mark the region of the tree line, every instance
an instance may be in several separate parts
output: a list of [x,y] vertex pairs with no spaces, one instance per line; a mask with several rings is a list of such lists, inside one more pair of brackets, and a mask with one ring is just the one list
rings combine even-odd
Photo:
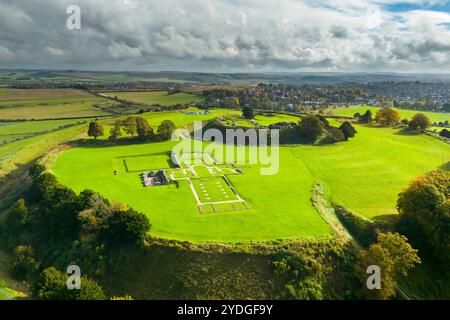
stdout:
[[[23,198],[17,201],[9,210],[1,230],[4,248],[13,253],[12,273],[17,279],[26,281],[30,286],[32,297],[39,299],[76,299],[83,300],[106,299],[107,297],[102,288],[94,279],[102,276],[107,268],[118,267],[131,259],[135,253],[143,249],[147,240],[151,225],[146,216],[125,205],[118,203],[111,203],[93,191],[85,190],[78,195],[70,189],[58,183],[53,175],[49,173],[40,165],[35,165],[30,171],[33,181],[30,189]],[[79,265],[83,273],[81,290],[68,290],[66,284],[67,276],[64,272],[69,265]]]
[[[131,116],[123,120],[116,120],[112,125],[108,139],[111,141],[116,141],[122,137],[127,136],[132,138],[135,137],[143,141],[166,141],[170,139],[177,126],[170,120],[163,120],[157,129],[156,133],[145,118],[141,117]],[[104,127],[99,121],[92,121],[89,125],[87,134],[95,140],[99,137],[105,136]]]

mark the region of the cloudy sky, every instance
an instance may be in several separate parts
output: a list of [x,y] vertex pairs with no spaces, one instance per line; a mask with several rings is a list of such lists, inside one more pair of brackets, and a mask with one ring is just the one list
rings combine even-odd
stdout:
[[[31,68],[150,71],[170,70],[216,72],[340,71],[391,72],[450,72],[450,1],[432,0],[357,0],[131,0],[0,0],[0,68]],[[81,30],[67,29],[67,6],[77,4],[81,10]]]

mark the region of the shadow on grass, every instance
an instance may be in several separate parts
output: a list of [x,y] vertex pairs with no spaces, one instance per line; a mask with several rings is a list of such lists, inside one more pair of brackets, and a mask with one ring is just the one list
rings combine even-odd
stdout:
[[34,164],[34,160],[29,163],[25,164],[16,164],[17,168],[5,176],[0,177],[0,210],[8,208],[10,206],[26,192],[31,184],[31,178],[28,173],[28,169]]
[[399,218],[399,215],[397,214],[384,214],[386,215],[381,215],[373,217],[372,219],[377,225],[379,227],[383,229],[391,229],[397,222]]
[[83,139],[67,142],[66,144],[72,147],[95,148],[101,148],[119,146],[133,145],[148,144],[165,142],[167,141],[155,139],[149,140],[144,140],[137,138],[125,138],[127,139],[111,140],[97,140],[97,141],[89,139]]
[[414,136],[422,135],[423,133],[424,132],[412,130],[407,128],[403,128],[395,133],[397,135]]
[[446,171],[450,171],[450,161],[440,166],[439,169]]

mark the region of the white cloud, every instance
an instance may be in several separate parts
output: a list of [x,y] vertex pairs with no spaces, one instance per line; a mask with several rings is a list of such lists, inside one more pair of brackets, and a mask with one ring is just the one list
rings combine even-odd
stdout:
[[55,48],[48,46],[47,45],[46,50],[45,48],[46,52],[52,56],[56,57],[60,57],[64,56],[64,50],[58,49],[59,48]]
[[[77,67],[105,69],[124,68],[142,70],[258,71],[342,70],[347,71],[450,71],[450,29],[443,24],[450,22],[450,13],[431,11],[429,6],[443,1],[399,0],[363,0],[359,1],[341,0],[328,1],[296,0],[269,1],[251,0],[90,0],[44,0],[26,1],[18,0],[15,5],[20,8],[0,31],[0,45],[15,55],[16,64],[22,66],[63,67]],[[75,3],[81,7],[83,29],[79,31],[70,31],[65,28],[65,6]],[[420,9],[406,12],[388,12],[384,5],[407,2],[420,5]],[[10,0],[0,0],[0,12],[11,11]],[[0,66],[7,63],[0,54]],[[54,58],[50,61],[46,58],[50,54]]]

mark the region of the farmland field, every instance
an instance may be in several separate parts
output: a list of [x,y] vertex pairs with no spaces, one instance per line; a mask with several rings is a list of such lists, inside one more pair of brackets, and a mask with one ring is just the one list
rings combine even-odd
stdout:
[[151,105],[173,106],[179,104],[186,104],[192,102],[203,102],[203,97],[199,95],[182,93],[178,93],[169,95],[166,91],[136,91],[132,92],[120,91],[115,91],[113,92],[103,92],[104,95],[118,98],[124,100],[136,103]]
[[105,116],[110,114],[100,108],[117,103],[91,95],[84,91],[69,89],[6,89],[4,88],[0,90],[0,120],[22,120],[45,119],[54,119],[73,118]]
[[[160,169],[170,169],[170,162],[166,162],[160,157],[170,151],[175,142],[154,143],[104,148],[75,148],[62,154],[52,168],[59,181],[79,192],[86,188],[96,190],[109,199],[125,203],[146,214],[153,225],[151,233],[155,236],[198,242],[240,242],[306,238],[330,237],[330,229],[311,203],[312,188],[315,182],[323,183],[332,201],[346,206],[358,213],[372,219],[395,213],[396,195],[415,177],[446,163],[450,158],[450,149],[447,144],[424,135],[412,136],[399,134],[398,130],[356,126],[359,134],[348,142],[324,147],[302,146],[280,148],[280,168],[278,174],[271,176],[261,176],[258,164],[245,167],[243,174],[227,176],[240,195],[249,204],[249,210],[201,215],[198,210],[187,181],[179,181],[178,188],[172,185],[153,188],[143,188],[137,172],[128,172],[116,162],[118,157],[155,154]],[[118,176],[113,175],[113,170],[118,170]],[[144,169],[145,165],[136,168]]]
[[76,98],[93,97],[88,93],[80,90],[70,89],[14,89],[0,88],[0,101],[15,100],[53,99],[64,98]]

